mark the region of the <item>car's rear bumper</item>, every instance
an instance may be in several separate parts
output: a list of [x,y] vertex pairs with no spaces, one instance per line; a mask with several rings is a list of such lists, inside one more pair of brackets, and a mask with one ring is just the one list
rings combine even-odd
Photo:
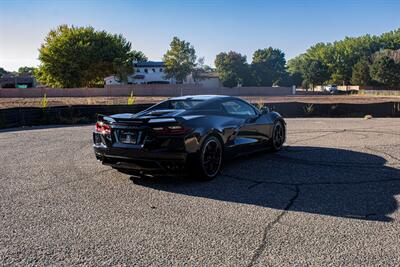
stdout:
[[140,148],[128,148],[108,147],[95,144],[93,147],[97,159],[101,161],[104,165],[108,165],[118,169],[146,174],[157,175],[161,175],[176,174],[185,171],[190,154],[183,152],[159,151],[150,151]]

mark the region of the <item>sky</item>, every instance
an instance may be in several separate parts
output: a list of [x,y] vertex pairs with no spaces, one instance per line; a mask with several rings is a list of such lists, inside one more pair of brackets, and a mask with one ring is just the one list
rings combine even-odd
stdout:
[[195,47],[197,56],[205,58],[205,63],[212,66],[216,55],[221,52],[236,51],[246,55],[250,63],[254,50],[271,46],[282,50],[288,59],[306,51],[310,46],[318,42],[331,42],[342,39],[346,36],[356,36],[367,34],[377,35],[400,27],[400,0],[247,0],[85,0],[0,0],[0,67],[10,71],[15,71],[21,66],[39,66],[38,50],[48,32],[61,24],[80,26],[92,26],[97,29],[124,35],[126,39],[132,43],[133,49],[142,51],[151,60],[160,60],[168,48],[172,38],[176,36],[189,42]]

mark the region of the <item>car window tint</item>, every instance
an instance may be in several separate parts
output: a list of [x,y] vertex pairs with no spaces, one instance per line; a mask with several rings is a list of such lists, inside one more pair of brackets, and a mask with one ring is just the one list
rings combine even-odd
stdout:
[[223,102],[222,105],[226,111],[228,113],[234,115],[256,115],[255,110],[249,105],[244,102],[236,100],[228,100],[230,101]]
[[171,109],[181,109],[188,110],[193,108],[202,102],[202,100],[172,100],[168,102],[170,103],[169,104]]

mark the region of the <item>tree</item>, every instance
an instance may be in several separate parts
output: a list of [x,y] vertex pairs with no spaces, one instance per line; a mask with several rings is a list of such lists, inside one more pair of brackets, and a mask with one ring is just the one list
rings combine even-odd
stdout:
[[362,59],[353,66],[352,73],[351,84],[356,85],[361,85],[366,86],[364,85],[369,85],[371,81],[370,72],[369,66],[370,64],[368,60],[364,58],[365,59]]
[[122,35],[110,34],[104,31],[97,31],[92,27],[80,27],[61,25],[57,29],[50,31],[46,38],[44,43],[39,50],[39,59],[41,63],[39,67],[35,72],[35,76],[40,82],[49,86],[66,88],[69,87],[88,87],[103,84],[103,78],[121,71],[121,64],[130,66],[137,52],[131,50],[131,43],[126,40]]
[[123,83],[127,83],[128,79],[128,75],[132,74],[134,72],[133,63],[136,62],[140,62],[147,61],[147,57],[140,51],[136,51],[134,50],[128,53],[128,57],[124,60],[120,58],[115,58],[113,61],[114,74],[116,75],[119,81]]
[[0,67],[0,78],[4,75],[9,73],[9,72],[5,70],[5,69]]
[[148,60],[148,59],[143,52],[134,50],[132,50],[129,55],[130,59],[132,59],[132,61],[143,62],[149,61]]
[[240,84],[249,85],[251,77],[250,76],[249,67],[246,61],[246,56],[242,55],[239,53],[233,51],[227,52],[229,53],[222,52],[217,55],[215,61],[216,70],[223,85],[227,87],[234,87]]
[[285,66],[286,62],[284,53],[280,50],[269,47],[268,48],[256,50],[253,55],[252,68],[255,81],[258,86],[271,86],[278,83],[284,79],[286,75],[286,71]]
[[205,66],[204,63],[205,60],[204,57],[199,57],[197,61],[196,67],[193,68],[192,73],[192,77],[195,83],[196,82],[203,80],[204,80],[204,76],[203,76],[206,72]]
[[325,81],[329,79],[329,75],[328,68],[321,61],[315,60],[307,60],[304,66],[303,71],[303,76],[304,80],[303,83],[306,83],[307,86],[312,86],[310,87],[314,88],[314,85],[321,84]]
[[286,74],[280,83],[280,85],[285,86],[291,86],[295,85],[297,87],[301,86],[303,82],[303,78],[301,73],[297,72],[292,74],[288,73]]
[[[370,58],[375,53],[384,49],[389,49],[393,50],[400,49],[400,29],[398,29],[393,31],[376,36],[372,35],[365,35],[357,37],[347,37],[342,40],[336,41],[332,43],[318,43],[309,48],[305,53],[288,62],[288,71],[292,74],[299,72],[305,76],[301,66],[307,63],[303,59],[319,61],[325,66],[328,73],[327,79],[321,83],[328,83],[349,84],[352,80],[356,64],[365,58]],[[356,68],[361,68],[360,66]]]
[[163,57],[164,65],[164,70],[167,79],[175,78],[177,82],[183,82],[186,78],[192,72],[196,65],[196,58],[195,51],[194,47],[190,45],[190,43],[183,40],[181,41],[178,37],[174,37],[170,44],[170,48]]
[[287,70],[289,74],[289,83],[287,84],[291,85],[302,86],[304,78],[303,77],[305,61],[306,61],[306,54],[302,54],[298,56],[289,60],[287,64]]
[[20,67],[18,70],[18,74],[24,74],[33,75],[35,70],[35,68],[34,67],[30,67],[24,66],[25,67]]
[[302,73],[306,58],[306,54],[301,54],[287,61],[287,71],[291,74],[298,73]]
[[372,79],[379,82],[384,85],[391,87],[395,87],[400,86],[400,63],[395,62],[395,60],[385,55],[375,59],[373,63],[370,68],[370,74]]

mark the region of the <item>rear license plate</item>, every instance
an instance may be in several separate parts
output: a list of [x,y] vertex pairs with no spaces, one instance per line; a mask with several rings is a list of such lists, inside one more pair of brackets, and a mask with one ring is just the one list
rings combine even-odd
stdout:
[[132,144],[137,144],[138,138],[138,133],[137,131],[127,130],[120,130],[119,133],[119,140],[121,143]]

